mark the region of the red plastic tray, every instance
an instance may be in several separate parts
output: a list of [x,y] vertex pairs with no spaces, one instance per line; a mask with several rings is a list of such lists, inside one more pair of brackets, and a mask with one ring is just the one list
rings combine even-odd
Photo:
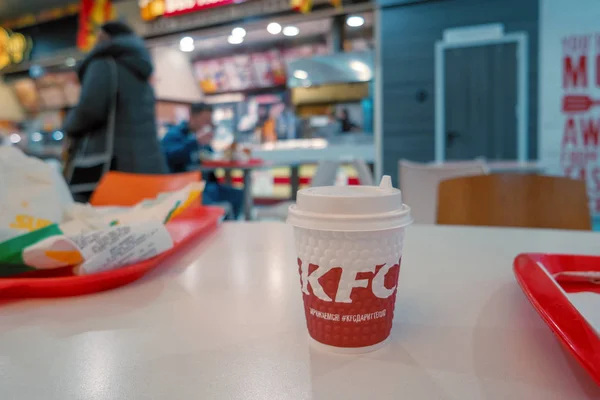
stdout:
[[71,267],[48,270],[41,270],[29,272],[13,277],[0,279],[0,297],[5,298],[54,297],[75,296],[108,290],[127,284],[140,278],[145,274],[159,265],[168,257],[187,243],[209,232],[217,227],[223,215],[223,210],[219,208],[202,206],[189,208],[167,224],[167,228],[174,242],[174,247],[168,251],[145,261],[117,269],[94,274],[78,276],[73,274]]
[[600,384],[600,338],[594,330],[569,300],[566,294],[587,291],[600,293],[600,285],[591,283],[563,282],[557,282],[553,275],[560,272],[573,271],[600,271],[600,257],[590,256],[539,254],[530,253],[517,256],[514,261],[514,273],[523,291],[536,310],[565,347],[574,355],[577,360],[589,373],[599,386]]

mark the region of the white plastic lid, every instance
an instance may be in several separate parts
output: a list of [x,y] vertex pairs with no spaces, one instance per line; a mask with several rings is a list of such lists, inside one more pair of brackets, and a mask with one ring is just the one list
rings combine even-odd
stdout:
[[298,191],[296,204],[290,205],[287,222],[292,225],[303,228],[334,231],[371,231],[392,229],[406,226],[412,223],[410,208],[402,203],[401,191],[393,187],[389,176],[384,176],[379,186],[330,186],[309,188]]

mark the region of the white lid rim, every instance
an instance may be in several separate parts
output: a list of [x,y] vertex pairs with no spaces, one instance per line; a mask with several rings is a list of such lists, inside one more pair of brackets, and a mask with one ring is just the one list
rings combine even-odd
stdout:
[[[287,222],[293,226],[308,229],[351,232],[376,231],[387,230],[405,227],[411,224],[413,220],[410,214],[410,207],[404,204],[399,210],[379,214],[363,215],[352,215],[330,214],[326,215],[318,213],[307,212],[298,210],[295,204],[289,206]],[[361,224],[361,228],[356,228],[356,224]]]

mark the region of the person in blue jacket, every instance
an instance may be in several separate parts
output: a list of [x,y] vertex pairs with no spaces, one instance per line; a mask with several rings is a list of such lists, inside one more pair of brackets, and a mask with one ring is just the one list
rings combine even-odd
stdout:
[[[211,106],[204,103],[195,103],[190,106],[189,115],[189,121],[185,121],[178,125],[174,125],[170,127],[161,142],[170,172],[175,173],[188,171],[191,166],[200,164],[201,153],[213,153],[211,145],[213,137],[212,110]],[[232,210],[233,218],[237,219],[243,206],[243,191],[226,185],[220,185],[213,172],[203,174],[207,183],[203,195],[203,204],[230,203]]]

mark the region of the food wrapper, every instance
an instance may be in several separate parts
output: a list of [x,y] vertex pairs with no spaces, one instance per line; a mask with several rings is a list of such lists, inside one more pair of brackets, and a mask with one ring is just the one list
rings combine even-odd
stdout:
[[86,274],[100,272],[139,262],[161,253],[173,247],[173,242],[165,226],[170,221],[199,199],[204,187],[204,181],[191,184],[179,191],[161,194],[156,199],[144,201],[131,208],[98,209],[87,205],[75,204],[65,212],[65,221],[60,224],[53,224],[10,239],[0,243],[0,276],[8,276],[38,269],[46,269],[75,266],[75,274]]
[[0,243],[26,233],[63,221],[65,210],[69,209],[74,203],[68,187],[58,170],[41,160],[27,156],[15,147],[9,146],[0,146],[0,204],[2,208],[0,215]]

